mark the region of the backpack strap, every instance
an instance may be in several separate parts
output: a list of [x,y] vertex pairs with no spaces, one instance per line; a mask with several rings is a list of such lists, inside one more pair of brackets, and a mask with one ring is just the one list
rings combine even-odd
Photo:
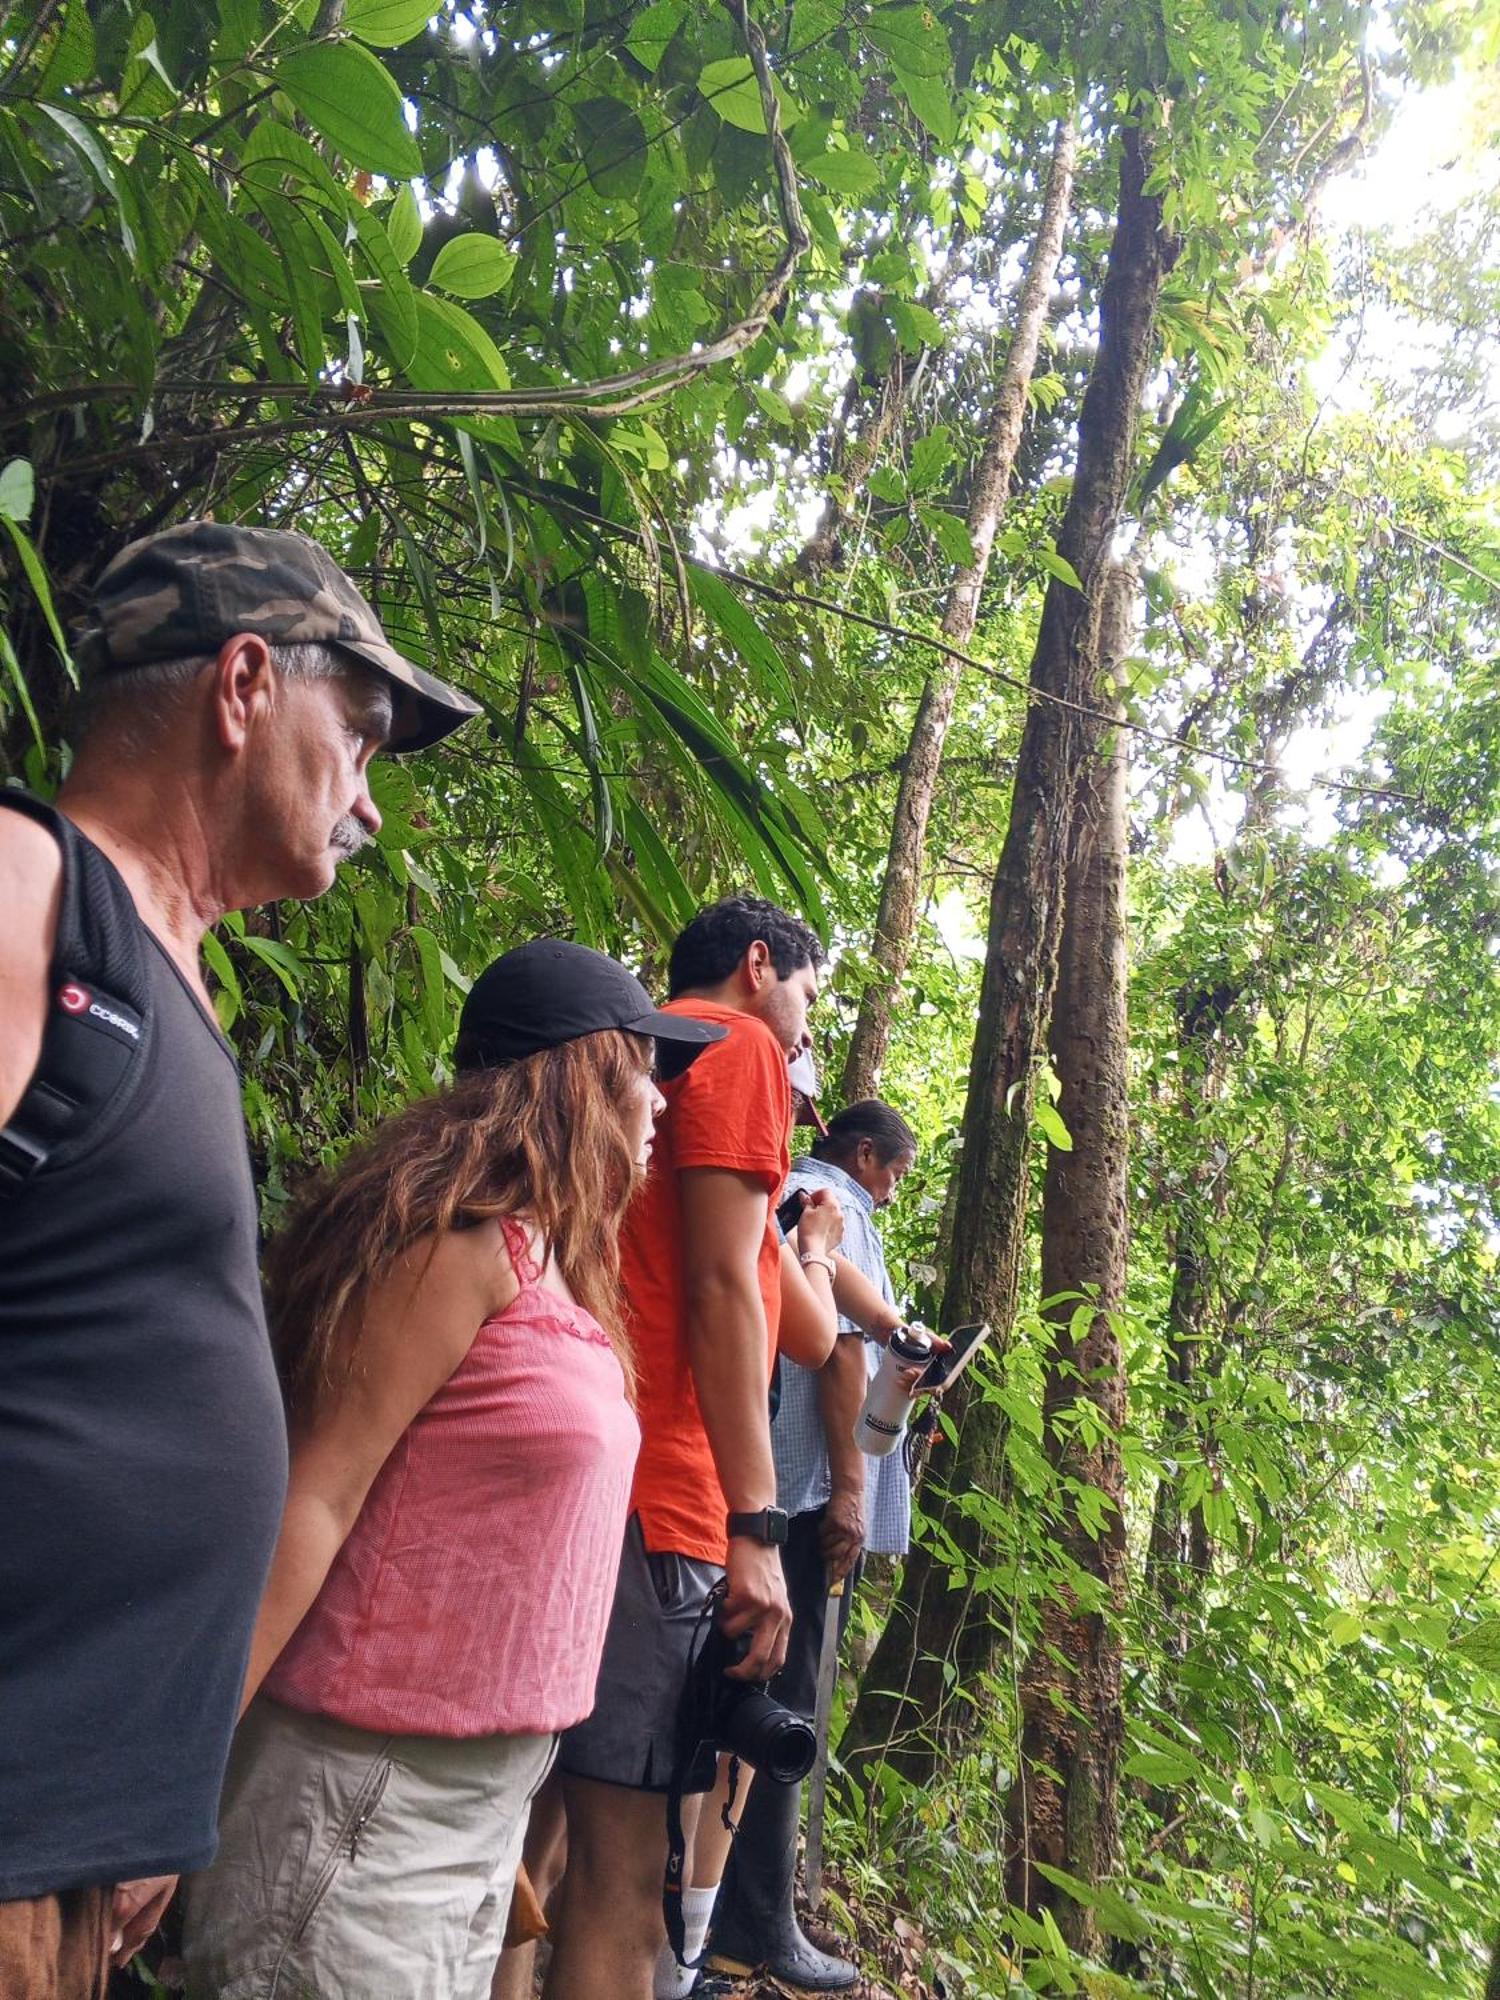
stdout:
[[140,1077],[149,1032],[148,985],[139,918],[128,889],[111,863],[61,812],[16,789],[0,789],[0,807],[18,811],[45,827],[59,844],[63,865],[60,909],[49,977],[49,1003],[41,1050],[32,1077],[8,1122],[0,1128],[0,1203],[16,1195],[46,1167],[79,1153],[99,1136],[106,1119],[121,1111]]

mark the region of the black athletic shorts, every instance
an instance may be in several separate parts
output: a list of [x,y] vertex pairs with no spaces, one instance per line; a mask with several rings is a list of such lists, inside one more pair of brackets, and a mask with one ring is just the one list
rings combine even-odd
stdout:
[[675,1553],[647,1553],[638,1516],[633,1514],[627,1524],[619,1576],[591,1715],[561,1735],[557,1767],[566,1774],[663,1794],[670,1784],[679,1701],[705,1599],[723,1575],[721,1566]]

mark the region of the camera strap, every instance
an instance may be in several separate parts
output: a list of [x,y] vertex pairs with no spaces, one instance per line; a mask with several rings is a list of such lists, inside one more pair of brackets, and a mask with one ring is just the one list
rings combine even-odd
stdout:
[[[699,1659],[714,1618],[725,1596],[726,1586],[722,1580],[711,1588],[701,1609],[690,1644],[687,1669],[679,1700],[677,1734],[671,1778],[666,1796],[667,1854],[663,1882],[662,1905],[667,1938],[678,1964],[686,1970],[697,1970],[707,1957],[707,1946],[692,1960],[687,1959],[682,1897],[686,1867],[686,1844],[681,1811],[685,1784],[690,1778],[702,1739],[697,1691]],[[732,1834],[738,1830],[730,1815],[738,1791],[739,1759],[731,1758],[729,1793],[723,1812],[724,1826]]]

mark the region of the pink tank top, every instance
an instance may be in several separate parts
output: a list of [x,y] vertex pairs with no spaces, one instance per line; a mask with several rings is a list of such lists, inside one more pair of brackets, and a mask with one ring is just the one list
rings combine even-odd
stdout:
[[453,1737],[558,1731],[589,1715],[616,1581],[640,1429],[625,1396],[623,1373],[602,1329],[586,1311],[543,1287],[518,1225],[505,1223],[505,1235],[523,1289],[507,1310],[485,1322],[463,1362],[415,1418],[386,1460],[316,1600],[266,1678],[265,1691],[275,1700],[371,1730]]

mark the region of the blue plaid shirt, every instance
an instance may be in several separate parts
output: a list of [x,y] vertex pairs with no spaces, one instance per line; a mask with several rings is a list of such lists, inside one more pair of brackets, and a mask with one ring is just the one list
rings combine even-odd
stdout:
[[[831,1495],[831,1477],[815,1373],[783,1357],[781,1363],[781,1402],[771,1429],[779,1505],[789,1514],[805,1513],[823,1505]],[[837,1165],[808,1156],[793,1163],[786,1191],[830,1187],[838,1197],[845,1215],[845,1233],[838,1250],[893,1303],[881,1239],[873,1221],[874,1205],[870,1194]],[[887,1457],[866,1460],[866,1548],[873,1553],[904,1555],[908,1547],[912,1496],[901,1451]],[[872,1377],[880,1365],[881,1349],[873,1340],[864,1340],[867,1373]],[[852,1322],[840,1317],[841,1334],[859,1332]]]

